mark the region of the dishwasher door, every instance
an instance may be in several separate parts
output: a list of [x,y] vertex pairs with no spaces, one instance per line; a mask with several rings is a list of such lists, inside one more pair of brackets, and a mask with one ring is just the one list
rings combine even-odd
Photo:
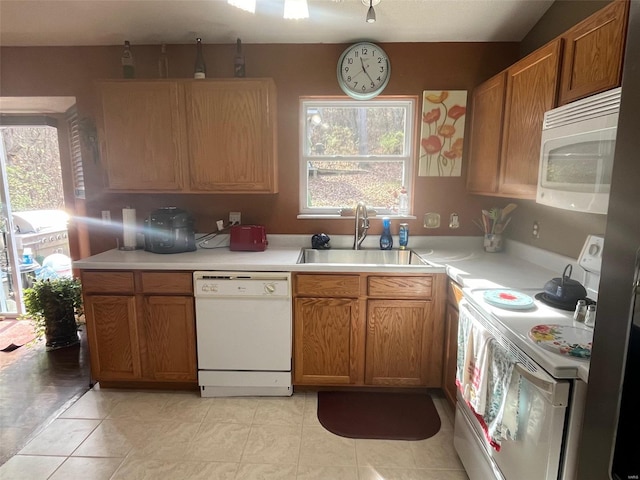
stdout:
[[283,387],[285,396],[291,394],[292,333],[292,312],[290,273],[242,272],[194,272],[196,316],[196,326],[199,380],[203,396],[214,396],[214,394],[205,394],[205,388],[223,395],[265,395],[276,394]]

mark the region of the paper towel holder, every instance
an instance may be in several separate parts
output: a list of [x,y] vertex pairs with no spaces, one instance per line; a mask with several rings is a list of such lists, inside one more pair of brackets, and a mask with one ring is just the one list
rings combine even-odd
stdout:
[[136,211],[129,206],[122,209],[122,246],[117,238],[117,245],[119,250],[128,251],[132,251],[138,249],[137,243],[137,234]]

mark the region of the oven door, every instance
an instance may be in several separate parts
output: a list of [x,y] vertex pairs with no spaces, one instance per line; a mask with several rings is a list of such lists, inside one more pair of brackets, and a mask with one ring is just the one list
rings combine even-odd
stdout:
[[[513,391],[507,396],[506,403],[517,402],[518,407],[517,424],[517,433],[514,439],[502,439],[499,452],[493,448],[486,439],[482,428],[475,415],[458,392],[455,420],[454,445],[471,480],[503,479],[508,480],[557,480],[562,467],[563,441],[569,396],[570,382],[557,380],[550,376],[539,367],[534,373],[535,364],[511,342],[497,331],[490,331],[500,345],[518,357],[513,373],[519,381],[519,391]],[[460,307],[460,318],[471,314],[471,307],[463,302]]]

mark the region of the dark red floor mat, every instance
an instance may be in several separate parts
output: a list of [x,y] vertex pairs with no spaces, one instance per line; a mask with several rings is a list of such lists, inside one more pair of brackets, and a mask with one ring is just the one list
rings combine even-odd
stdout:
[[318,395],[318,408],[317,413],[320,423],[328,430],[338,435],[349,438],[405,440],[419,440],[431,437],[439,431],[441,424],[439,416],[431,398],[428,394],[410,393],[350,392],[332,392],[320,391]]

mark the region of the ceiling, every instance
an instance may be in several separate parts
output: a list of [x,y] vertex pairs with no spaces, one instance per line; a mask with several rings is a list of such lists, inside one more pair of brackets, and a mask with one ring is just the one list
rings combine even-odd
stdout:
[[199,35],[205,43],[233,43],[238,36],[245,43],[345,43],[365,39],[378,42],[440,42],[521,41],[550,6],[554,0],[383,0],[376,6],[377,22],[370,24],[364,22],[368,7],[359,0],[308,0],[310,18],[303,20],[286,20],[282,18],[284,0],[257,0],[256,13],[252,14],[231,6],[224,0],[0,0],[0,46],[71,46],[120,45],[127,39],[133,44],[189,44]]

